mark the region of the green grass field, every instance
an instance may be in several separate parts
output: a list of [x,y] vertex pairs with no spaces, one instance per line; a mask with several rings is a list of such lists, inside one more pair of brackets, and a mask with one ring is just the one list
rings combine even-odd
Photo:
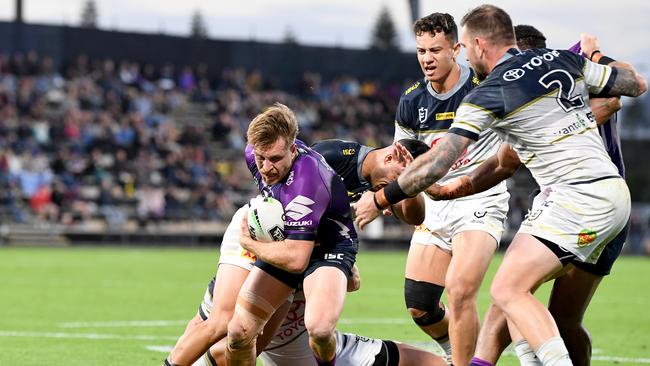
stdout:
[[[215,271],[218,250],[194,249],[79,248],[54,249],[36,248],[0,248],[0,365],[160,365],[167,349],[183,331],[185,322],[194,315],[208,281]],[[593,365],[650,365],[650,259],[628,257],[619,259],[612,276],[604,280],[588,311],[586,323],[592,334],[595,351]],[[427,339],[410,321],[404,308],[402,296],[404,252],[362,252],[358,259],[362,275],[362,290],[350,295],[340,325],[340,329],[374,337],[388,338],[427,345]],[[485,283],[478,300],[482,313],[489,299]],[[514,356],[505,354],[498,365],[519,365]],[[496,257],[486,281],[490,281],[500,257]],[[542,289],[539,296],[546,296],[547,292]]]

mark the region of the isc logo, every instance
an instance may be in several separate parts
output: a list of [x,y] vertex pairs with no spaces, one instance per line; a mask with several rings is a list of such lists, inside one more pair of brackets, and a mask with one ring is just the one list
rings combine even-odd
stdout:
[[347,149],[343,149],[342,151],[343,155],[350,156],[355,154],[356,150],[354,148],[351,148]]
[[335,253],[327,253],[324,255],[324,259],[327,260],[335,260],[333,259],[343,260],[344,255],[343,253],[339,253],[333,254]]

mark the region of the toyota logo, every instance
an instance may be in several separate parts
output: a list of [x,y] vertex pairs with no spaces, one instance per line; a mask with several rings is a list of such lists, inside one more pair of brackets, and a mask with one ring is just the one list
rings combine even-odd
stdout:
[[507,70],[503,75],[503,79],[507,81],[514,81],[524,76],[525,72],[522,68],[518,68],[516,69]]

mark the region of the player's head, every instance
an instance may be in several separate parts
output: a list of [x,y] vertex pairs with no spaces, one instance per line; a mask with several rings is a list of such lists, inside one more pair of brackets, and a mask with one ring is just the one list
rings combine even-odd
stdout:
[[495,56],[499,50],[508,47],[514,47],[516,44],[514,32],[510,16],[502,9],[493,5],[481,5],[471,10],[465,15],[461,21],[463,33],[461,39],[461,43],[466,49],[467,58],[477,75],[478,79],[484,79],[489,73],[496,63]]
[[396,179],[402,172],[408,163],[429,150],[429,146],[425,143],[419,140],[413,139],[402,139],[389,146],[379,150],[379,163],[374,166],[370,172],[370,177],[369,181],[374,190],[378,190]]
[[294,113],[286,106],[280,103],[276,103],[255,117],[250,124],[247,131],[247,137],[248,143],[252,145],[257,167],[265,183],[270,185],[278,182],[284,178],[290,170],[294,159],[297,153],[297,149],[295,142],[298,132],[298,124]]
[[516,25],[514,29],[517,45],[520,50],[524,50],[540,48],[546,48],[546,38],[539,30],[534,27],[530,25]]
[[455,64],[456,58],[460,51],[460,45],[458,42],[458,32],[456,23],[451,15],[444,13],[433,13],[416,21],[413,26],[413,30],[416,40],[416,48],[418,60],[425,77],[432,82],[444,82]]

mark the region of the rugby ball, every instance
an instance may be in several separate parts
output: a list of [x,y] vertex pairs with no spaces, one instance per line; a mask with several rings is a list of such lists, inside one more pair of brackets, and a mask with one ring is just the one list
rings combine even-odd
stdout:
[[266,197],[258,196],[250,200],[247,219],[248,221],[248,227],[251,237],[255,240],[264,242],[277,241],[285,240],[284,229],[284,209],[281,202],[271,197]]

